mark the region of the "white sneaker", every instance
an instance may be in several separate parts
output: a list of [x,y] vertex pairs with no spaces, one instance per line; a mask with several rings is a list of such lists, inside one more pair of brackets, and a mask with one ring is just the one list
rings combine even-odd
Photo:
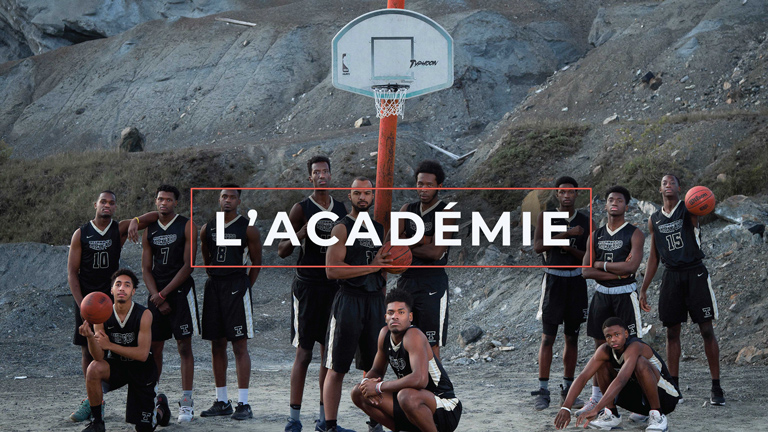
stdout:
[[614,416],[610,409],[605,408],[602,412],[597,418],[589,423],[588,426],[593,429],[608,430],[618,427],[621,423],[621,418]]
[[668,422],[666,416],[658,411],[653,410],[649,412],[648,427],[644,430],[647,432],[668,432]]
[[584,404],[582,408],[578,410],[574,413],[574,416],[578,417],[579,416],[583,413],[590,411],[596,407],[599,402],[599,399],[596,399],[592,397],[590,397],[586,404]]
[[191,399],[183,398],[179,403],[179,407],[178,422],[181,423],[186,422],[190,422],[194,419],[193,402]]
[[630,421],[634,422],[635,423],[644,423],[649,420],[649,416],[644,415],[636,413],[631,413],[629,416]]

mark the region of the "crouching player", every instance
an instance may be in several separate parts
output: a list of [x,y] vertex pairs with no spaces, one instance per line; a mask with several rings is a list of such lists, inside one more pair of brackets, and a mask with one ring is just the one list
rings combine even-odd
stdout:
[[564,429],[571,421],[571,408],[574,401],[588,381],[595,375],[604,396],[596,406],[589,411],[582,413],[577,419],[577,426],[583,422],[590,427],[595,429],[610,430],[619,426],[622,420],[615,405],[620,406],[632,412],[649,416],[646,432],[663,432],[668,430],[667,414],[674,410],[681,395],[678,389],[672,380],[666,365],[659,355],[638,337],[630,337],[626,324],[618,317],[611,317],[604,322],[602,327],[606,342],[597,348],[595,353],[571,387],[561,409],[555,419],[556,429]]
[[[392,430],[400,431],[451,432],[456,430],[463,407],[454,394],[453,386],[440,361],[435,357],[423,332],[411,325],[413,319],[411,295],[403,289],[395,288],[386,295],[386,326],[381,330],[378,340],[378,350],[372,367],[363,380],[352,391],[353,402],[374,420]],[[397,376],[395,380],[382,381],[386,368],[388,362]]]
[[116,389],[127,384],[126,421],[135,425],[136,432],[152,432],[158,424],[164,426],[168,424],[170,419],[170,410],[165,395],[161,394],[156,397],[154,389],[157,378],[156,365],[150,351],[151,339],[152,314],[148,309],[132,301],[138,281],[134,273],[126,269],[119,269],[112,277],[111,291],[115,300],[114,311],[111,317],[103,324],[96,324],[92,331],[87,320],[79,328],[79,333],[87,339],[88,348],[93,360],[88,366],[86,374],[86,387],[93,417],[93,420],[82,432],[105,432],[105,426],[101,408],[103,392]]

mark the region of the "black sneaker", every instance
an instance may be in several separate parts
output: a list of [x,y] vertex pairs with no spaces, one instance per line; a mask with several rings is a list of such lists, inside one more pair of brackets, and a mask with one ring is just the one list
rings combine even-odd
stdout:
[[725,404],[724,392],[722,388],[718,386],[719,387],[713,387],[711,391],[710,404],[718,406],[724,406]]
[[226,402],[218,401],[217,399],[209,409],[201,412],[200,417],[207,417],[218,416],[231,415],[233,412],[232,406],[230,399]]
[[165,394],[160,393],[156,397],[156,407],[155,405],[156,412],[160,411],[161,415],[158,415],[157,420],[159,425],[164,427],[168,425],[170,421],[170,410],[167,398]]
[[534,406],[535,410],[540,411],[545,409],[549,407],[550,403],[550,390],[541,388],[539,390],[531,392],[531,395],[536,397],[534,400]]
[[244,404],[240,401],[236,406],[234,414],[230,417],[235,420],[244,420],[253,418],[252,410],[249,404]]
[[[566,387],[562,384],[560,384],[561,391],[560,394],[561,400],[560,398],[560,402],[561,406],[564,403],[569,391],[570,387],[570,386]],[[579,409],[583,407],[585,403],[581,400],[579,396],[577,396],[572,405],[571,408]]]
[[105,432],[105,423],[102,421],[97,421],[93,420],[95,421],[91,421],[88,425],[82,432]]

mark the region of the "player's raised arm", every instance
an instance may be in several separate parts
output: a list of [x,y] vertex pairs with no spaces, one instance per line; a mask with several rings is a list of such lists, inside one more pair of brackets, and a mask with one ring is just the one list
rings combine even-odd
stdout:
[[79,272],[81,264],[82,247],[80,238],[81,234],[81,230],[78,228],[74,233],[71,240],[67,266],[67,277],[70,290],[78,307],[80,307],[83,297],[79,279]]
[[145,229],[150,224],[157,221],[160,217],[160,213],[156,211],[148,212],[141,216],[119,221],[119,229],[121,237],[121,242],[124,243],[126,239],[129,239],[135,243],[138,243],[139,238],[138,231]]

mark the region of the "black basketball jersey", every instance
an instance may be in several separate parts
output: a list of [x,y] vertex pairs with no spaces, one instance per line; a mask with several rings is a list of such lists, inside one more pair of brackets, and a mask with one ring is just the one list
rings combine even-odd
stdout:
[[[658,382],[658,387],[666,391],[671,396],[676,397],[680,396],[679,388],[675,385],[667,366],[660,355],[651,347],[650,347],[654,355],[648,360],[660,373],[660,378]],[[619,356],[616,351],[609,347],[610,352],[609,359],[612,368],[618,372],[621,368],[624,362],[624,352]],[[647,345],[642,339],[635,336],[630,336],[625,342],[625,350],[633,343],[639,343]]]
[[84,296],[91,292],[100,291],[110,295],[111,277],[119,268],[122,245],[118,222],[112,220],[105,230],[101,231],[90,221],[80,227],[81,259],[79,273],[79,279],[81,286],[81,291]]
[[[428,363],[429,378],[425,389],[431,392],[437,396],[444,399],[450,399],[455,398],[453,385],[448,376],[439,359],[433,357]],[[390,366],[398,378],[398,379],[413,373],[410,363],[409,354],[403,347],[402,341],[395,346],[391,338],[391,331],[388,331],[385,338],[385,346],[387,353]],[[408,331],[415,327],[411,326],[403,332],[403,338]]]
[[[137,347],[141,321],[143,313],[147,308],[141,305],[133,302],[131,308],[124,322],[120,322],[116,312],[113,312],[109,319],[104,324],[104,330],[109,338],[110,342],[126,347]],[[151,352],[145,361],[139,361],[124,357],[110,351],[107,355],[111,358],[120,360],[126,362],[126,366],[139,368],[146,367],[149,363],[154,362]]]
[[[356,238],[352,246],[346,246],[346,253],[344,262],[350,265],[367,265],[371,263],[381,246],[375,246],[371,239],[363,238]],[[342,289],[350,289],[354,291],[372,293],[381,293],[382,289],[385,285],[386,281],[379,271],[373,273],[348,279],[340,279],[339,284]],[[356,220],[347,214],[344,218],[336,223],[342,225],[346,228],[348,240]],[[382,240],[384,235],[383,225],[377,222],[372,220],[376,232],[379,239]],[[366,226],[363,226],[359,232],[366,233]]]
[[[627,222],[616,231],[611,233],[606,224],[595,231],[593,242],[595,250],[594,259],[596,261],[619,262],[626,261],[631,252],[631,239],[637,227]],[[635,276],[632,275],[627,278],[612,280],[600,281],[599,284],[608,287],[624,286],[636,282]]]
[[[420,202],[409,203],[406,208],[406,211],[420,216],[424,224],[424,236],[434,236],[435,232],[435,214],[440,211],[444,210],[447,204],[439,199],[438,202],[426,211],[422,212]],[[448,249],[447,249],[440,259],[434,261],[421,259],[413,255],[411,265],[419,265],[442,266],[446,265],[448,260]],[[445,273],[444,268],[435,269],[423,268],[410,268],[401,275],[404,277],[418,277],[433,274],[437,271]],[[416,224],[410,220],[405,220],[405,238],[412,238],[416,233]]]
[[670,215],[665,214],[662,208],[651,216],[655,245],[661,261],[669,269],[683,269],[695,267],[701,264],[704,254],[700,248],[700,239],[692,222],[688,211],[682,201],[678,202]]
[[[327,250],[327,246],[320,246],[314,243],[307,237],[302,242],[297,265],[325,265],[326,261],[325,255]],[[339,217],[337,221],[345,217],[347,213],[346,209],[343,203],[336,201],[331,198],[329,208],[324,208],[311,197],[307,197],[299,203],[303,211],[305,219],[308,221],[312,216],[320,212],[329,211],[335,214]],[[296,268],[297,275],[303,279],[321,283],[327,281],[327,276],[324,268]],[[336,222],[329,219],[320,219],[316,225],[315,229],[318,236],[323,239],[330,239],[332,230]]]
[[[580,225],[584,231],[581,235],[574,237],[569,237],[569,246],[582,251],[586,251],[587,243],[590,230],[590,222],[589,217],[576,210],[573,215],[569,219],[559,218],[552,219],[552,225],[564,225],[569,229]],[[543,264],[549,266],[579,266],[582,264],[581,260],[559,247],[557,247],[542,253]]]
[[170,282],[184,265],[184,258],[186,238],[187,233],[185,231],[189,218],[177,214],[171,222],[167,225],[162,225],[159,220],[151,224],[147,228],[147,237],[152,251],[153,259],[152,275],[157,283],[165,283]]
[[[240,246],[217,246],[216,241],[216,222],[215,218],[210,221],[206,224],[206,244],[210,258],[210,266],[246,266],[247,238],[248,219],[238,214],[233,220],[225,224],[225,239],[241,239]],[[222,277],[234,275],[240,273],[247,274],[247,268],[243,267],[241,268],[207,268],[207,275],[215,277]]]

